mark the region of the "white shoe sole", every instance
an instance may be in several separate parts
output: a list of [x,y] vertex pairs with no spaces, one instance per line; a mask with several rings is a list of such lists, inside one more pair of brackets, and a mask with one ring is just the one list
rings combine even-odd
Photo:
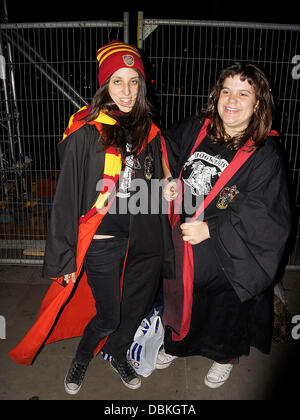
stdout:
[[[223,365],[223,366],[216,362],[214,362],[214,363],[205,377],[204,381],[205,385],[211,388],[218,388],[220,387],[229,379],[233,365],[231,364]],[[217,373],[219,369],[220,373],[219,378],[224,379],[218,382],[212,381],[209,380],[209,377],[210,373],[216,371]],[[220,370],[220,366],[222,366],[221,372]]]
[[174,361],[175,359],[171,360],[170,362],[163,364],[156,364],[156,369],[165,369],[171,366],[171,365]]
[[157,364],[156,365],[156,369],[160,370],[161,369],[165,369],[171,366],[171,365],[173,361],[170,362],[166,364],[161,365]]
[[121,376],[117,369],[116,369],[111,363],[110,361],[110,365],[113,370],[119,375],[121,380],[126,387],[130,389],[136,389],[140,388],[142,384],[140,379],[138,384],[130,384],[124,381]]
[[228,379],[228,377],[225,381],[221,382],[212,382],[207,379],[207,377],[205,377],[204,382],[207,387],[215,389],[216,388],[218,388],[222,386]]
[[175,361],[173,360],[177,359],[177,356],[174,356],[171,361],[168,361],[170,362],[159,364],[161,363],[156,363],[156,369],[165,369],[171,366],[171,364]]
[[66,376],[64,382],[64,387],[66,392],[70,395],[76,395],[80,390],[82,386],[82,383],[76,390],[72,390],[68,388],[66,381],[67,375]]

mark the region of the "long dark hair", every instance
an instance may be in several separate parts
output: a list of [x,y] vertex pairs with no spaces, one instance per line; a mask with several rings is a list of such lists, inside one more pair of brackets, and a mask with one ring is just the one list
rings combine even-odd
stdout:
[[[263,145],[271,129],[274,109],[274,103],[270,85],[265,75],[259,68],[252,64],[245,64],[237,62],[221,71],[219,78],[209,97],[208,105],[203,115],[211,119],[208,127],[207,132],[213,143],[222,143],[226,141],[229,149],[233,150],[237,150],[243,146],[248,139],[252,137],[254,141],[254,147],[258,148]],[[235,137],[231,137],[226,134],[222,121],[217,110],[217,106],[220,95],[225,79],[236,76],[240,74],[240,80],[243,81],[247,80],[250,85],[254,88],[255,93],[258,103],[253,114],[250,122],[248,126],[245,130]]]
[[[98,89],[92,100],[89,114],[85,119],[86,122],[92,121],[99,115],[100,111],[105,111],[117,121],[119,125],[112,125],[102,124],[102,136],[105,151],[110,146],[116,147],[121,154],[123,159],[129,154],[136,156],[141,149],[147,139],[151,126],[152,118],[151,106],[146,97],[147,93],[146,84],[144,79],[140,72],[136,70],[139,76],[138,92],[135,104],[131,111],[127,113],[121,112],[110,96],[108,89],[110,78]],[[129,153],[126,148],[127,143],[131,143],[131,149]]]

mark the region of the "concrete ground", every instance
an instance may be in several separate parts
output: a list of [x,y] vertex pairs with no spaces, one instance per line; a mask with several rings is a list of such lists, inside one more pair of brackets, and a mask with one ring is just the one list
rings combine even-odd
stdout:
[[[208,388],[202,383],[211,364],[211,360],[198,356],[176,359],[170,368],[163,370],[156,370],[149,378],[142,378],[142,387],[135,391],[125,388],[119,377],[101,356],[94,359],[89,368],[82,388],[78,395],[74,397],[67,395],[64,390],[63,382],[80,338],[62,341],[46,346],[39,355],[32,366],[28,367],[16,364],[7,354],[23,337],[34,322],[42,299],[49,285],[41,276],[41,266],[0,266],[0,315],[6,319],[6,339],[0,339],[0,400],[102,400],[102,404],[119,401],[142,401],[157,402],[161,400],[177,402],[208,400],[276,400],[280,402],[284,400],[293,400],[297,399],[298,385],[293,381],[299,377],[299,350],[300,338],[288,344],[273,344],[270,356],[262,354],[257,350],[252,348],[250,356],[242,358],[239,365],[234,368],[230,378],[224,386],[214,390]],[[300,314],[300,272],[287,272],[282,280],[288,304],[288,310],[293,314]],[[300,318],[299,327],[295,332],[300,336]]]

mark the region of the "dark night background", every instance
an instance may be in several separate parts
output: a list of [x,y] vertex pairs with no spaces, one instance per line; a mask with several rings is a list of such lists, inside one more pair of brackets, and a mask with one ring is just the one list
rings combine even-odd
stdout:
[[7,0],[8,16],[10,22],[33,22],[99,20],[122,20],[122,15],[124,11],[129,11],[132,19],[135,19],[138,10],[144,11],[144,18],[176,18],[202,20],[222,20],[253,22],[291,23],[299,24],[299,13],[297,9],[297,2],[288,0],[284,2],[267,2],[255,0],[234,2],[234,1],[227,2],[223,0],[209,0],[205,2],[199,0],[193,1],[182,1],[174,2],[163,0],[159,1],[155,0],[147,2],[141,0],[138,4],[133,2],[94,1],[86,1],[86,2],[54,0],[47,2],[40,0],[30,0],[26,1],[14,0]]
[[[136,45],[137,12],[140,10],[144,12],[144,18],[207,20],[253,22],[283,24],[300,24],[299,5],[297,1],[285,0],[285,2],[257,0],[236,1],[214,0],[176,0],[151,0],[147,2],[142,0],[137,4],[129,1],[107,0],[67,0],[7,0],[8,16],[8,23],[17,23],[67,21],[83,21],[96,20],[119,21],[123,20],[123,12],[130,12],[130,43]],[[294,359],[282,361],[281,370],[281,381],[273,385],[274,389],[273,395],[274,399],[278,397],[278,407],[284,396],[288,393],[295,406],[299,395],[298,387],[291,388],[291,382],[299,377],[299,366],[295,355]],[[45,124],[47,130],[46,135],[42,130],[39,144],[34,137],[32,144],[42,149],[52,134],[52,130],[57,130],[57,124],[50,128]],[[57,133],[50,138],[54,145],[65,127],[66,115],[59,115],[62,120]],[[34,161],[32,165],[36,165],[37,171],[30,173],[39,175],[45,169],[44,174],[50,173],[42,160],[43,168],[38,168],[39,161]],[[58,121],[59,117],[55,115],[56,110],[53,106],[54,102],[52,96],[47,99],[51,105],[48,110],[53,108],[53,120]],[[26,129],[29,135],[38,128],[29,126]],[[29,123],[33,121],[31,117],[31,110],[37,108],[28,107]],[[0,18],[3,18],[2,1],[0,0]],[[40,219],[36,217],[36,226],[40,225]],[[34,106],[38,106],[42,102],[37,100]],[[23,212],[18,217],[23,221]],[[298,213],[295,220],[298,226]],[[51,157],[52,149],[47,155]],[[28,154],[33,157],[34,152]],[[299,228],[297,233],[295,228],[295,234],[299,234]],[[49,96],[50,89],[46,92]],[[298,164],[294,167],[299,168]]]

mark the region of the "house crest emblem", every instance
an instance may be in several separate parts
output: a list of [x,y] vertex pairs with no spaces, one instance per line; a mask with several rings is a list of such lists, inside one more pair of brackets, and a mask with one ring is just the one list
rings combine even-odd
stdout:
[[217,204],[217,208],[223,210],[227,209],[228,206],[239,193],[239,192],[236,185],[235,185],[231,187],[226,187],[221,191],[219,195],[219,199]]
[[131,67],[134,65],[134,60],[133,56],[129,55],[124,55],[123,58],[123,60],[126,66]]

